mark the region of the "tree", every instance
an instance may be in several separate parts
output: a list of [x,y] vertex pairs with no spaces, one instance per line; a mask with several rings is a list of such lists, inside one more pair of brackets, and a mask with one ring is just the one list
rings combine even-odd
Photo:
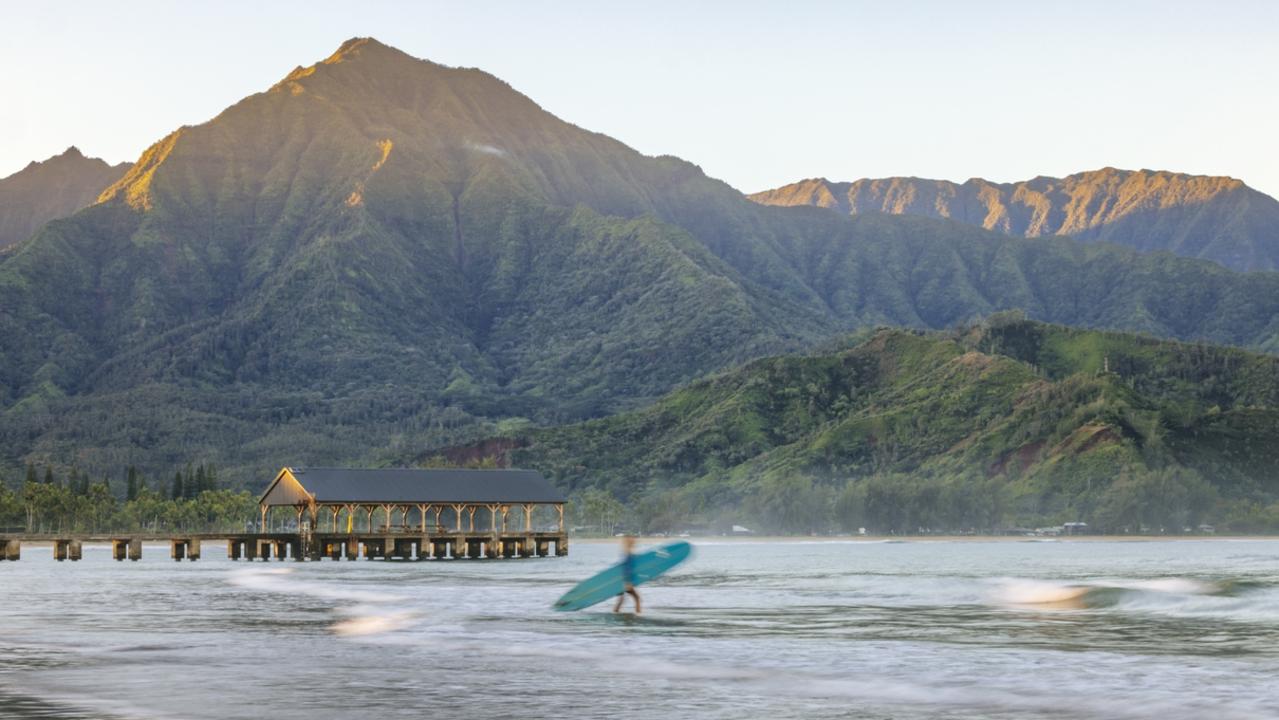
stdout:
[[135,466],[131,465],[127,468],[126,493],[126,501],[130,502],[136,500],[138,496],[139,486],[139,480],[137,471]]

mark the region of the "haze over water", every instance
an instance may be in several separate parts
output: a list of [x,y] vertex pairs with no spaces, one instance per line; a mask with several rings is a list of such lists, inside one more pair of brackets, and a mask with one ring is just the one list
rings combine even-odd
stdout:
[[25,548],[22,562],[0,564],[0,715],[19,718],[313,718],[394,717],[947,718],[1272,718],[1279,712],[1279,540],[1127,542],[698,542],[693,560],[644,591],[644,616],[612,616],[604,606],[565,615],[548,609],[563,590],[617,559],[614,545],[576,543],[569,558],[468,562],[230,563],[208,548],[205,561],[174,564],[162,547],[148,547],[142,563],[113,563],[104,547],[87,548],[83,562],[56,564],[44,548]]

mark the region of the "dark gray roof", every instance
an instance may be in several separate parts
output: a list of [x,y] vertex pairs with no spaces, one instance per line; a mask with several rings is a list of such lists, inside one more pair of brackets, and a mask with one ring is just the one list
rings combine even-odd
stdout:
[[538,472],[529,470],[397,469],[296,468],[292,473],[303,487],[321,503],[353,502],[378,503],[565,503],[565,497]]

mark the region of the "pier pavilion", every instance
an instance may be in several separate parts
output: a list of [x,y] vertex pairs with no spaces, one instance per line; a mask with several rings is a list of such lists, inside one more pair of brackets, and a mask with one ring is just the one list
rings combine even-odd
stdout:
[[[366,532],[509,532],[511,509],[520,507],[519,530],[534,531],[534,513],[540,508],[550,508],[554,513],[554,527],[545,529],[564,533],[564,496],[538,472],[525,470],[286,468],[281,469],[259,500],[262,530],[270,529],[275,508],[288,508],[299,529],[308,520],[312,531],[338,533],[359,530]],[[476,514],[485,510],[477,522]]]

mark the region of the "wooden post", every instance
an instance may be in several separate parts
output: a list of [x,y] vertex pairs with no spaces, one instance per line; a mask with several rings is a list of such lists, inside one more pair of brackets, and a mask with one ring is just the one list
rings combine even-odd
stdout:
[[199,538],[192,538],[188,541],[187,552],[187,559],[190,561],[198,561],[201,556],[201,542]]
[[82,543],[78,540],[73,539],[68,541],[68,559],[72,561],[78,561],[82,559]]
[[128,539],[111,539],[111,546],[112,558],[117,561],[124,561],[127,556]]
[[427,510],[430,505],[420,504],[417,506],[420,514],[420,530],[421,534],[425,535],[427,531]]
[[468,531],[473,532],[475,531],[474,520],[474,516],[478,509],[478,506],[467,506],[467,510],[469,519]]
[[185,555],[186,551],[186,546],[185,541],[179,538],[173,538],[171,541],[171,558],[175,561],[181,561]]
[[227,540],[227,556],[229,560],[236,561],[241,560],[241,540],[232,538]]
[[3,546],[0,550],[3,550],[3,556],[6,561],[16,561],[20,560],[21,552],[21,540],[10,539],[3,542]]
[[263,533],[267,532],[267,526],[268,506],[263,503],[260,507],[260,516],[259,532]]
[[526,533],[532,531],[532,513],[535,505],[525,503],[522,507],[524,516],[524,522],[523,529]]
[[132,563],[140,560],[142,556],[142,539],[134,537],[130,539],[128,545],[128,558]]
[[491,504],[486,506],[490,512],[491,518],[491,532],[495,534],[498,532],[497,521],[497,517],[499,509],[499,506],[495,504]]
[[443,506],[438,506],[438,505],[434,507],[435,517],[435,521],[434,523],[436,532],[441,531],[440,523],[440,519],[443,508]]
[[65,561],[67,556],[67,549],[68,541],[63,539],[55,539],[52,546],[54,559],[60,562]]
[[556,508],[558,515],[558,532],[562,534],[565,532],[564,519],[564,504],[557,504]]
[[510,505],[502,505],[500,509],[502,521],[501,522],[501,532],[505,533],[508,529],[508,517],[510,509]]

